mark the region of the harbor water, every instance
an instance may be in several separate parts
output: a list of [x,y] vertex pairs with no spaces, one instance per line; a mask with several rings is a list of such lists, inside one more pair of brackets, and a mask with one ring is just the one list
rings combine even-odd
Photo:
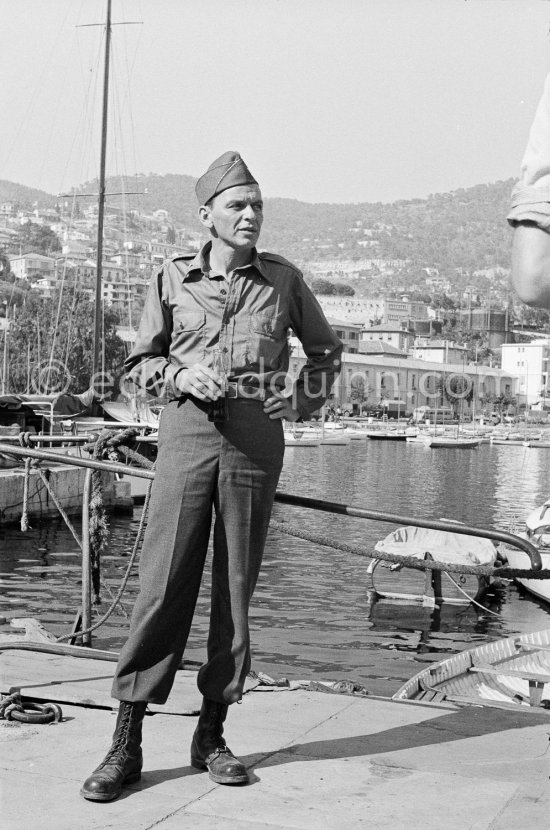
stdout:
[[[367,688],[371,693],[389,695],[424,665],[482,642],[550,626],[550,608],[512,583],[491,598],[486,607],[446,605],[433,609],[375,598],[369,588],[366,559],[271,531],[251,612],[252,668],[276,679],[351,680]],[[550,496],[550,450],[485,444],[476,449],[430,449],[418,444],[362,440],[343,446],[287,448],[279,491],[426,519],[453,519],[477,526],[505,530],[519,529],[526,515]],[[4,618],[35,617],[56,636],[70,632],[80,601],[80,554],[76,541],[60,519],[37,524],[24,535],[16,525],[0,527],[0,613]],[[396,526],[276,504],[273,517],[322,535],[371,549]],[[111,520],[111,542],[102,557],[102,603],[94,609],[94,619],[106,611],[126,570],[139,523],[141,508],[135,508],[133,517],[114,516]],[[119,609],[93,636],[93,646],[118,650],[125,639],[132,603],[137,591],[137,570],[135,566]],[[204,658],[209,609],[209,568],[207,564],[186,657],[199,662]]]

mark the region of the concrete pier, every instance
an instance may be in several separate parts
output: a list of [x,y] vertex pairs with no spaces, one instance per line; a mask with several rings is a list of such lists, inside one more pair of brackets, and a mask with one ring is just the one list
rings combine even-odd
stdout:
[[[256,830],[264,828],[404,830],[516,830],[520,827],[547,828],[550,802],[548,739],[550,719],[548,712],[401,703],[387,699],[323,693],[306,689],[282,690],[258,687],[245,694],[242,704],[231,706],[226,726],[228,744],[250,768],[251,784],[239,787],[217,785],[189,765],[189,748],[197,716],[162,712],[159,706],[144,722],[144,768],[141,782],[124,789],[121,798],[111,803],[86,802],[79,795],[80,784],[105,755],[115,723],[115,711],[63,703],[64,721],[44,726],[0,721],[0,779],[2,830],[76,830],[115,827],[119,830],[179,829]],[[199,701],[192,671],[181,675],[178,693],[194,707]],[[86,689],[85,672],[79,680],[72,671],[70,680]],[[107,683],[115,665],[101,663]]]

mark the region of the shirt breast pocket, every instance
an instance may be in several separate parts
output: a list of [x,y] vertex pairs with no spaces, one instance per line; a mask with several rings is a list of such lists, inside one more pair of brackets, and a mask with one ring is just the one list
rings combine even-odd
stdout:
[[185,365],[189,365],[204,358],[205,350],[206,315],[204,311],[200,310],[189,311],[177,310],[174,315],[172,338],[172,351],[177,353],[178,359]]
[[262,357],[269,368],[278,368],[278,359],[286,341],[286,330],[283,315],[266,312],[250,314],[249,324],[250,340],[250,350],[253,361],[258,362]]

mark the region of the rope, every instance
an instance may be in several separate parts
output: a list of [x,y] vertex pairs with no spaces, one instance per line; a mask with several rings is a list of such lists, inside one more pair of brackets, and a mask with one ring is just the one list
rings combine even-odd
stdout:
[[[28,456],[25,460],[24,485],[23,498],[23,503],[21,519],[21,531],[26,533],[30,529],[30,525],[28,517],[28,504],[29,494],[30,472],[32,459]],[[29,447],[30,441],[29,437],[30,433],[28,432],[21,432],[19,435],[19,442],[21,447]]]
[[501,616],[500,615],[478,602],[465,591],[456,581],[450,574],[446,572],[445,575],[465,597],[473,604],[482,609],[485,613],[489,613],[497,617]]
[[63,718],[62,710],[57,704],[48,702],[44,704],[40,704],[24,700],[18,690],[2,698],[0,705],[0,719],[15,720],[23,723],[40,724],[44,724],[61,721]]
[[27,457],[25,460],[24,485],[23,496],[23,505],[21,519],[21,531],[26,533],[30,529],[30,525],[28,517],[28,510],[29,488],[30,478],[31,458]]
[[[109,529],[102,491],[101,471],[92,471],[92,491],[90,501],[90,542],[92,558],[92,581],[98,604],[100,583],[100,553],[108,539]],[[119,461],[119,452],[143,468],[154,469],[155,464],[125,445],[136,438],[141,429],[129,428],[122,431],[103,431],[94,443],[84,445],[84,449],[92,452],[94,459],[100,460],[105,456],[111,460]],[[119,604],[124,617],[129,618],[120,600],[125,590],[141,544],[151,495],[153,481],[149,480],[144,505],[135,541],[128,565],[117,593],[114,597],[108,585],[106,589],[113,600],[104,615],[87,629],[78,632],[78,636],[82,636],[95,630],[105,623]],[[25,531],[29,530],[28,511],[29,488],[31,464],[35,465],[39,475],[47,491],[81,551],[82,543],[66,512],[53,491],[48,478],[50,471],[41,469],[38,461],[26,457],[21,529]],[[21,446],[26,447],[30,445],[29,432],[18,435]],[[75,632],[56,638],[56,642],[74,638]]]
[[464,565],[439,562],[435,560],[421,560],[414,557],[373,551],[361,546],[354,546],[296,527],[285,522],[281,522],[271,519],[271,527],[280,532],[312,543],[355,555],[390,562],[418,570],[426,570],[441,571],[482,576],[495,576],[503,578],[550,579],[550,569],[543,569],[539,571],[505,567],[497,567],[477,565]]
[[82,550],[82,543],[73,525],[72,524],[68,515],[57,498],[49,482],[50,469],[45,471],[38,467],[37,468],[38,473],[48,493],[51,497],[55,505],[66,524],[77,544],[80,550]]
[[[112,614],[116,606],[119,602],[123,594],[130,576],[131,570],[135,562],[141,543],[151,495],[153,480],[150,480],[147,488],[144,505],[136,538],[127,568],[118,591],[112,603],[104,615],[92,625],[82,631],[78,631],[76,636],[82,636],[92,632],[105,623]],[[76,635],[72,633],[56,638],[56,642],[61,642],[72,638]]]

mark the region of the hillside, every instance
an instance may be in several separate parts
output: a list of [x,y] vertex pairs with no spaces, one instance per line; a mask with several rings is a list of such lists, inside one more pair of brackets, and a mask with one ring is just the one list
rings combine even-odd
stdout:
[[[509,267],[511,233],[505,221],[513,179],[431,196],[426,199],[403,200],[391,203],[312,204],[286,198],[266,198],[262,247],[274,250],[300,262],[316,259],[409,259],[416,267],[436,267],[444,274],[456,273],[456,269],[467,271],[496,266]],[[127,208],[148,212],[161,207],[169,211],[176,225],[198,230],[193,176],[171,174],[162,176],[150,174],[125,179],[109,178],[106,192],[137,191],[142,195],[129,195],[125,201]],[[13,201],[29,208],[36,201],[43,208],[55,204],[56,196],[9,182],[0,181],[0,202]],[[81,193],[97,190],[96,182],[82,184]],[[113,197],[112,202],[121,204],[120,198]]]
[[44,191],[4,180],[0,180],[0,203],[11,202],[17,205],[22,209],[27,210],[31,210],[36,201],[42,207],[50,207],[55,205],[56,200],[55,196]]

